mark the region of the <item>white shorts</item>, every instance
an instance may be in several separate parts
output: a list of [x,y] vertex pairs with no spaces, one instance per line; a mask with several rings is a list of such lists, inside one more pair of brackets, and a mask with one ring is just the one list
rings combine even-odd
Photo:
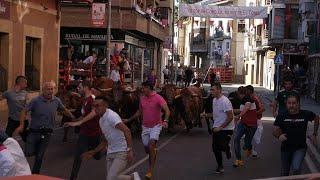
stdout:
[[159,136],[162,129],[162,125],[160,124],[157,125],[152,128],[149,128],[142,126],[142,132],[141,136],[143,144],[147,147],[149,145],[149,141],[151,140],[155,140],[157,141],[159,140]]

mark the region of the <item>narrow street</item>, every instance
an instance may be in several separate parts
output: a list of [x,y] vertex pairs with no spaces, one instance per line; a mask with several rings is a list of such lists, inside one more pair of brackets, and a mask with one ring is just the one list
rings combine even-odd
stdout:
[[[207,132],[205,127],[192,129],[188,134],[183,130],[178,130],[175,135],[163,134],[159,143],[159,148],[158,159],[154,176],[154,180],[173,179],[171,180],[180,179],[190,180],[197,179],[212,179],[216,178],[223,179],[249,179],[273,177],[279,176],[280,172],[280,144],[272,135],[273,119],[269,110],[269,102],[266,96],[271,93],[261,88],[257,88],[258,93],[262,96],[267,110],[264,114],[263,122],[264,126],[264,131],[261,144],[257,149],[259,153],[258,158],[249,158],[245,159],[245,166],[237,169],[233,168],[231,160],[225,160],[225,174],[215,174],[216,165],[214,156],[211,150],[211,137]],[[73,160],[73,153],[76,142],[76,137],[72,132],[70,142],[62,143],[62,129],[58,129],[54,134],[47,152],[45,156],[42,170],[42,174],[67,179],[71,172]],[[104,179],[106,171],[104,156],[100,161],[92,160],[83,162],[79,175],[79,179]],[[147,161],[140,138],[136,136],[134,139],[134,144],[135,162],[125,171],[128,172],[138,171],[142,177],[147,169]],[[236,89],[236,86],[222,88],[225,94]],[[309,170],[305,164],[302,171],[309,174]],[[32,165],[32,159],[29,159],[30,164]]]

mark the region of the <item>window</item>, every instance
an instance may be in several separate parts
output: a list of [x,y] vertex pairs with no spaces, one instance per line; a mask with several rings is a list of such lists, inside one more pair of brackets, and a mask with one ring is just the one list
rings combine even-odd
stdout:
[[219,27],[223,28],[223,21],[219,21]]
[[249,68],[248,65],[249,64],[246,64],[245,75],[248,75],[248,69],[249,71],[248,67]]
[[245,33],[245,20],[238,20],[238,32],[243,33]]
[[227,28],[227,32],[230,33],[231,31],[232,21],[228,21]]
[[229,50],[230,48],[230,42],[226,42],[226,49]]
[[28,81],[28,90],[40,90],[40,68],[41,48],[41,40],[36,38],[26,37],[25,52],[25,75]]
[[8,80],[8,66],[9,60],[8,62],[9,56],[9,35],[5,33],[0,33],[0,92],[6,91],[8,87],[7,88]]

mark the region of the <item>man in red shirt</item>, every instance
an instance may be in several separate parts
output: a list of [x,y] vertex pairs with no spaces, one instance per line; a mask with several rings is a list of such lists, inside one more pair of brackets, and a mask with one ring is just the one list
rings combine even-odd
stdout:
[[[154,85],[149,82],[143,82],[142,85],[143,96],[140,99],[140,108],[132,117],[125,121],[129,122],[134,119],[136,119],[142,115],[142,141],[144,145],[146,153],[149,154],[149,168],[145,176],[148,180],[152,178],[152,173],[155,166],[156,158],[156,144],[159,139],[159,137],[162,127],[167,128],[168,126],[168,120],[170,113],[170,111],[165,100],[158,94],[153,91]],[[161,114],[161,110],[165,110],[165,118],[163,123],[162,121]]]
[[[72,126],[80,125],[80,131],[78,140],[75,153],[75,157],[74,161],[71,175],[70,179],[72,180],[77,179],[77,176],[80,169],[81,163],[81,155],[89,150],[91,150],[95,148],[100,144],[101,132],[99,125],[99,116],[95,115],[94,117],[89,120],[91,121],[81,122],[82,121],[67,123],[67,125]],[[79,91],[83,94],[85,99],[81,110],[82,114],[82,117],[86,117],[89,113],[90,114],[93,109],[94,96],[91,91],[91,83],[89,82],[85,82],[82,84],[83,88]],[[98,152],[95,156],[95,159],[100,159],[100,155]]]
[[244,163],[241,157],[241,153],[240,142],[243,135],[245,135],[244,146],[245,151],[247,156],[250,156],[252,153],[252,140],[256,131],[257,127],[257,110],[256,105],[254,101],[251,97],[247,88],[242,87],[244,88],[239,89],[239,94],[242,100],[240,108],[241,113],[237,116],[237,119],[241,118],[237,124],[236,131],[234,139],[234,146],[236,158],[236,160],[233,166],[236,167],[243,166]]

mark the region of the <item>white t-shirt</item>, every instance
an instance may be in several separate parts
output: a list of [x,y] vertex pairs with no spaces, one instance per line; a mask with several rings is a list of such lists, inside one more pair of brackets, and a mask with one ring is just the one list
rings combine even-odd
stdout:
[[14,160],[15,174],[15,176],[18,176],[31,175],[31,172],[30,167],[22,150],[20,146],[16,140],[12,138],[7,138],[3,143],[3,144],[11,154]]
[[[230,101],[226,96],[222,95],[219,99],[215,98],[213,100],[213,119],[214,121],[213,128],[218,127],[219,127],[226,121],[227,117],[227,111],[233,111],[233,109],[232,105]],[[235,126],[234,123],[233,119],[223,130],[233,130]]]
[[9,150],[8,149],[4,149],[0,151],[0,178],[3,177],[16,176],[16,173],[15,162]]
[[127,151],[127,143],[125,138],[124,133],[115,127],[118,124],[122,122],[122,121],[119,115],[115,112],[110,109],[107,109],[105,113],[100,119],[99,123],[102,131],[105,137],[108,142],[107,154],[119,152],[123,152]]
[[97,58],[92,57],[94,56],[90,56],[86,58],[86,59],[82,62],[86,64],[94,63],[96,59]]
[[121,81],[120,80],[120,76],[119,71],[113,70],[112,71],[110,76],[110,80],[111,79],[115,82]]
[[169,69],[163,69],[164,76],[165,75],[169,75]]
[[178,69],[177,72],[177,74],[182,76],[183,74],[183,69]]

